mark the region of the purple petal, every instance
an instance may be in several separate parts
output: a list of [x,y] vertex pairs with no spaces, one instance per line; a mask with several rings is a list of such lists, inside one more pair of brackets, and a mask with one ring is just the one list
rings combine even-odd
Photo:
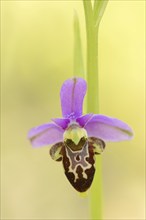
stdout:
[[133,136],[133,132],[131,128],[125,123],[115,118],[108,117],[103,115],[94,115],[88,122],[85,126],[84,128],[86,129],[89,137],[96,137],[105,141],[109,141],[113,142],[125,140],[130,140]]
[[83,127],[84,127],[87,122],[93,117],[93,114],[88,114],[84,115],[76,119],[76,120],[82,128]]
[[54,118],[56,119],[52,119],[52,121],[56,123],[56,124],[64,129],[66,129],[69,123],[70,123],[70,119]]
[[66,80],[63,84],[60,93],[61,103],[62,109],[62,113],[63,117],[68,118],[76,118],[82,115],[82,106],[84,97],[86,93],[87,85],[86,87],[86,82],[84,79],[80,78],[73,78],[68,80]]
[[53,123],[47,123],[49,124],[44,124],[42,125],[31,129],[28,134],[28,137],[31,142],[31,144],[35,147],[37,147],[52,144],[63,141],[63,136],[64,130],[60,127]]

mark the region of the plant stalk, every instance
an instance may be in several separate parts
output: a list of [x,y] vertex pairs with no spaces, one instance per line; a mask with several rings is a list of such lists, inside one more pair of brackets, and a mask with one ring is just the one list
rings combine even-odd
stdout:
[[[87,52],[87,82],[88,86],[87,101],[87,112],[89,113],[93,113],[98,114],[99,112],[99,93],[98,72],[98,36],[99,24],[100,22],[108,1],[102,0],[95,0],[94,3],[93,8],[92,5],[91,0],[83,0],[84,9],[85,13],[86,26],[86,30]],[[91,217],[92,219],[101,220],[102,218],[102,186],[101,157],[99,156],[97,157],[96,158],[96,172],[93,183],[91,189]]]

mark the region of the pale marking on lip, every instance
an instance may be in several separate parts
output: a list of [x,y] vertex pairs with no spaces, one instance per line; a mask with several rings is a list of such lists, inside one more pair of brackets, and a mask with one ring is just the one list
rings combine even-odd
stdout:
[[[91,168],[92,166],[91,164],[86,161],[86,157],[87,158],[89,157],[88,144],[87,142],[86,145],[81,149],[83,150],[77,151],[75,152],[71,150],[71,149],[66,146],[66,156],[68,157],[70,164],[68,173],[69,172],[70,172],[74,174],[75,176],[74,182],[76,182],[79,177],[77,172],[75,171],[77,171],[77,167],[80,166],[81,166],[83,170],[82,174],[85,179],[89,178],[88,177],[86,173],[85,172],[86,170]],[[81,160],[80,161],[76,161],[76,159],[75,159],[78,154],[81,158]],[[71,160],[71,155],[74,158],[72,159]]]

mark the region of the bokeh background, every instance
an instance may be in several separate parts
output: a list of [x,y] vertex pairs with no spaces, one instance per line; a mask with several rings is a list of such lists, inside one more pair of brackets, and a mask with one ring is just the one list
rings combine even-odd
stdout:
[[[1,219],[89,219],[90,214],[89,205],[89,197],[82,198],[71,186],[64,175],[61,163],[54,162],[49,156],[49,147],[33,149],[27,139],[27,133],[30,128],[48,121],[52,118],[61,116],[61,112],[59,96],[60,87],[64,80],[79,73],[73,73],[73,21],[74,9],[78,12],[80,20],[84,59],[86,52],[86,37],[83,7],[81,0],[55,1],[1,1],[1,26],[2,54],[1,61],[2,115],[1,121],[2,127],[2,134],[1,157],[2,162],[1,173],[1,196],[2,202]],[[144,121],[145,112],[144,107],[145,95],[144,91],[145,83],[144,77],[145,69],[145,0],[110,0],[100,26],[99,39],[99,61],[100,113],[119,118],[132,126],[135,136],[131,142],[109,143],[102,157],[103,166],[103,216],[105,220],[113,219],[140,220],[145,219],[144,213],[145,175],[145,159],[144,140],[145,136]]]

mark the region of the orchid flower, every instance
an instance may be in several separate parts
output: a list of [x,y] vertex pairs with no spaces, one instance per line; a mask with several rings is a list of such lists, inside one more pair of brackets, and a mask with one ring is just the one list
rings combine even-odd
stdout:
[[31,129],[28,134],[28,137],[33,147],[39,147],[47,145],[53,145],[50,150],[50,154],[53,160],[58,161],[62,161],[66,176],[71,184],[77,191],[82,192],[86,191],[90,187],[94,177],[95,169],[95,155],[99,154],[104,150],[106,142],[113,142],[126,140],[130,140],[133,135],[132,129],[125,123],[117,119],[102,115],[98,114],[94,114],[90,113],[82,116],[82,110],[83,100],[86,93],[87,88],[86,81],[81,78],[73,78],[65,81],[62,86],[60,93],[62,112],[63,118],[58,118],[52,119],[52,122],[44,124],[40,126]]

